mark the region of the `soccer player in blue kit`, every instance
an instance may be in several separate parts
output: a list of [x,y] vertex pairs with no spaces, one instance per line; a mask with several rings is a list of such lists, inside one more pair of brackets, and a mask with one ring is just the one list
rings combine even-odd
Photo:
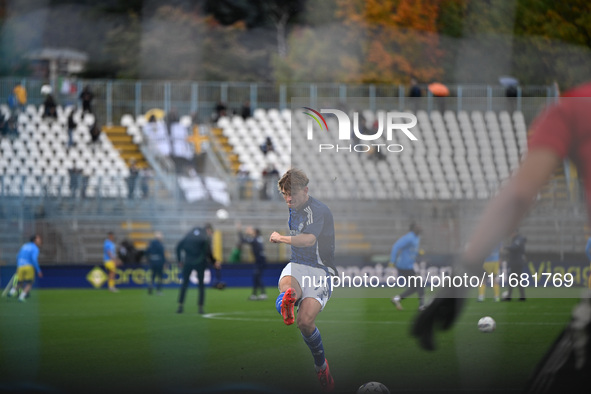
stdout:
[[19,297],[19,302],[24,302],[32,287],[35,277],[35,272],[41,279],[43,275],[38,263],[39,249],[42,243],[41,235],[35,234],[30,239],[30,241],[22,246],[17,256],[17,271],[18,283],[17,288],[11,289],[11,296],[15,295],[19,289],[23,289],[23,290]]
[[[277,232],[272,232],[269,242],[291,244],[291,260],[282,271],[279,282],[279,295],[276,301],[276,309],[282,316],[286,325],[290,325],[296,322],[305,342],[310,349],[314,358],[315,367],[322,391],[333,391],[334,383],[325,354],[320,333],[315,324],[315,318],[323,309],[331,296],[330,275],[336,275],[336,269],[333,264],[335,243],[334,222],[332,214],[328,207],[308,194],[308,178],[305,173],[297,169],[289,169],[278,182],[278,187],[289,208],[289,235],[282,235]],[[298,306],[297,318],[294,312],[294,306]],[[312,286],[322,282],[324,286]]]
[[113,232],[109,231],[103,245],[103,258],[104,266],[108,274],[108,290],[115,293],[120,292],[115,286],[115,279],[117,266],[121,264],[121,262],[116,253],[115,236]]
[[413,278],[418,275],[413,268],[419,254],[420,246],[420,236],[422,232],[421,226],[412,222],[408,233],[403,236],[395,242],[392,248],[390,262],[397,265],[398,275],[406,279],[407,289],[401,294],[395,296],[391,300],[398,310],[403,310],[401,301],[417,291],[419,298],[419,310],[423,309],[424,305],[424,288],[419,284],[415,283]]

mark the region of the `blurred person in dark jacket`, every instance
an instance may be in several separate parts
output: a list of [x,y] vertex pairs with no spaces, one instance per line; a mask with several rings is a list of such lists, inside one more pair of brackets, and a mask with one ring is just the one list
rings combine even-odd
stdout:
[[[523,272],[523,268],[525,263],[525,245],[527,241],[527,238],[523,236],[516,230],[512,235],[511,243],[503,249],[505,250],[507,261],[507,266],[510,274],[514,274],[519,278]],[[526,300],[524,287],[521,285],[522,281],[518,279],[516,287],[519,287],[520,301],[524,301]],[[507,294],[503,297],[503,301],[511,301],[513,286],[509,286]]]
[[[238,223],[237,227],[241,245],[242,244],[246,244],[250,245],[255,261],[255,266],[253,274],[253,286],[252,293],[248,300],[265,300],[267,297],[262,279],[263,271],[266,266],[266,258],[264,248],[264,244],[260,229],[249,226],[245,228],[244,232],[241,231],[241,227]],[[257,293],[260,289],[260,294]]]
[[205,313],[203,308],[205,297],[205,293],[204,272],[208,265],[214,265],[218,270],[221,265],[213,256],[211,246],[211,238],[213,234],[213,228],[211,224],[207,223],[202,227],[197,227],[188,232],[182,240],[178,244],[176,250],[177,260],[182,269],[182,282],[179,294],[177,313],[183,313],[183,306],[187,289],[188,287],[191,273],[195,270],[197,274],[199,292],[198,295],[198,312],[201,314]]
[[145,251],[146,261],[147,259],[151,272],[151,279],[148,284],[148,294],[152,294],[153,292],[154,283],[156,283],[156,291],[158,295],[162,294],[163,269],[166,263],[165,250],[162,240],[162,232],[155,232],[154,237],[150,242]]

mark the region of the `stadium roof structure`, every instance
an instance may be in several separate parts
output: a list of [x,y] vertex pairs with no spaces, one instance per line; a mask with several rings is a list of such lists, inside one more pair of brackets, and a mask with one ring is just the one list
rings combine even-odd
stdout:
[[81,72],[86,64],[89,58],[87,54],[83,52],[69,48],[55,48],[47,47],[30,51],[24,56],[28,59],[35,61],[49,62],[49,73],[48,77],[53,81],[59,75],[75,74]]
[[88,61],[88,55],[83,52],[68,48],[41,48],[29,52],[26,56],[28,59],[37,60],[71,60],[75,61],[84,62]]

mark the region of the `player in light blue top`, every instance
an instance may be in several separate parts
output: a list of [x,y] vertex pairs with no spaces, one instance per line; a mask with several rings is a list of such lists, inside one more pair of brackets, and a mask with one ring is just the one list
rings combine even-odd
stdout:
[[421,231],[418,225],[412,224],[410,228],[410,231],[395,242],[392,248],[390,262],[394,263],[398,269],[413,270],[419,252],[420,242],[420,235]]
[[406,290],[402,293],[392,298],[391,300],[398,310],[402,310],[401,301],[417,291],[419,298],[419,309],[424,308],[424,288],[414,279],[417,275],[414,269],[414,265],[418,257],[420,245],[420,236],[422,232],[422,228],[416,223],[412,223],[409,228],[409,232],[404,235],[395,242],[392,248],[391,253],[390,263],[396,265],[398,276],[406,278]]
[[22,246],[17,256],[17,270],[18,284],[16,290],[14,287],[11,291],[11,295],[16,294],[19,289],[23,289],[19,297],[19,301],[24,302],[32,287],[36,272],[39,278],[44,277],[38,263],[39,249],[42,243],[41,235],[35,234],[30,239],[30,241]]
[[117,257],[116,252],[115,237],[113,232],[108,232],[107,237],[104,242],[103,247],[103,260],[105,268],[108,273],[108,287],[109,291],[114,292],[118,292],[118,290],[115,286],[115,282],[116,270],[117,266],[120,265],[120,261]]
[[104,240],[103,251],[103,261],[114,260],[115,260],[116,252],[116,246],[113,239],[114,236],[112,232],[108,232],[108,238]]

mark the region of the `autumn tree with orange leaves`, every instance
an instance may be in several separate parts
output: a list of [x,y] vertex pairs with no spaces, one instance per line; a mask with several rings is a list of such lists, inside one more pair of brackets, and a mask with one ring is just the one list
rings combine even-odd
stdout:
[[356,34],[351,34],[346,38],[354,46],[359,45],[359,31],[363,31],[361,44],[363,49],[360,82],[373,83],[407,83],[411,77],[424,82],[436,80],[442,77],[444,71],[440,61],[444,54],[440,47],[437,25],[441,0],[338,0],[337,14],[342,20]]

